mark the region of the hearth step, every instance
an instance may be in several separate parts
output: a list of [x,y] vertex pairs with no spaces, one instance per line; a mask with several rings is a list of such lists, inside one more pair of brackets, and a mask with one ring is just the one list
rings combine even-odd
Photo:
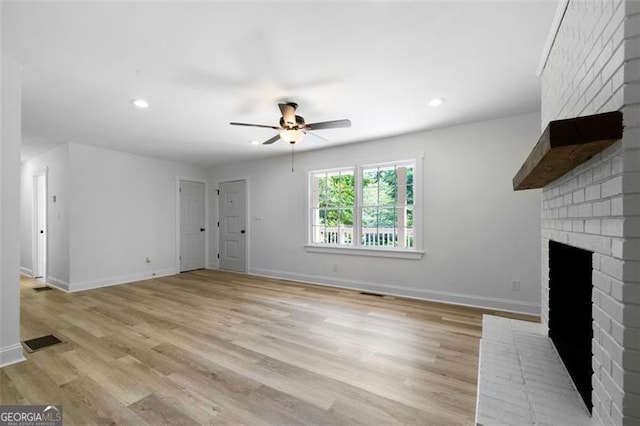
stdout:
[[562,363],[546,332],[546,327],[541,324],[484,315],[478,372],[478,385],[476,415],[476,425],[481,426],[504,425],[543,425],[586,426],[595,424]]

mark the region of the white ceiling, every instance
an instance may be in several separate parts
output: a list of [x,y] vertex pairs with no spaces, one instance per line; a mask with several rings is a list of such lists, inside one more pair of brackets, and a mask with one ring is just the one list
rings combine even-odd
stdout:
[[[188,163],[209,165],[288,152],[289,147],[281,141],[271,146],[249,145],[251,139],[263,141],[275,134],[269,129],[229,126],[230,120],[276,125],[280,116],[276,103],[287,99],[299,103],[298,113],[309,122],[348,118],[354,122],[352,128],[317,131],[331,143],[308,135],[296,149],[311,149],[539,110],[539,80],[535,73],[555,12],[557,1],[335,2],[54,2],[4,2],[2,16],[2,52],[24,65],[23,112],[23,159],[65,142],[76,142]],[[152,105],[146,110],[135,109],[129,102],[136,97],[144,97]],[[439,109],[428,106],[429,99],[443,97],[447,100]]]

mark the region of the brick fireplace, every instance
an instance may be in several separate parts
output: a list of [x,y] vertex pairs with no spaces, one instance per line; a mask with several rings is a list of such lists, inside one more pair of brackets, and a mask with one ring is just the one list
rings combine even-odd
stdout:
[[593,420],[603,424],[640,425],[640,1],[582,1],[572,0],[562,3],[558,23],[541,67],[542,95],[542,129],[551,121],[611,111],[623,112],[624,131],[622,139],[546,186],[543,191],[542,234],[542,323],[548,326],[550,317],[549,276],[549,244],[559,243],[591,252],[592,312],[591,366],[593,370],[591,399]]

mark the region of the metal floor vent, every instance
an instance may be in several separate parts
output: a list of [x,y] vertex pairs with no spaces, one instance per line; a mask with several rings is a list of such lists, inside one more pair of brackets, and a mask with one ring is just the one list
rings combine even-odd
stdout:
[[33,290],[37,292],[45,291],[49,290],[53,290],[53,288],[48,286],[42,286],[40,287],[34,287]]
[[62,341],[52,334],[28,340],[23,342],[27,348],[28,352],[34,352],[48,347],[57,344],[62,343]]
[[360,292],[359,294],[363,295],[379,297],[384,297],[384,295],[382,294],[373,293],[369,292]]

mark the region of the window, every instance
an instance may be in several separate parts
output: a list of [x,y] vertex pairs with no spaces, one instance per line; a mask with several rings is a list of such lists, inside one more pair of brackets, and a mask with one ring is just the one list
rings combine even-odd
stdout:
[[377,249],[389,251],[416,251],[417,245],[415,228],[414,224],[416,215],[415,190],[416,160],[405,161],[310,172],[309,177],[310,194],[309,241],[311,247],[317,247],[355,249]]

